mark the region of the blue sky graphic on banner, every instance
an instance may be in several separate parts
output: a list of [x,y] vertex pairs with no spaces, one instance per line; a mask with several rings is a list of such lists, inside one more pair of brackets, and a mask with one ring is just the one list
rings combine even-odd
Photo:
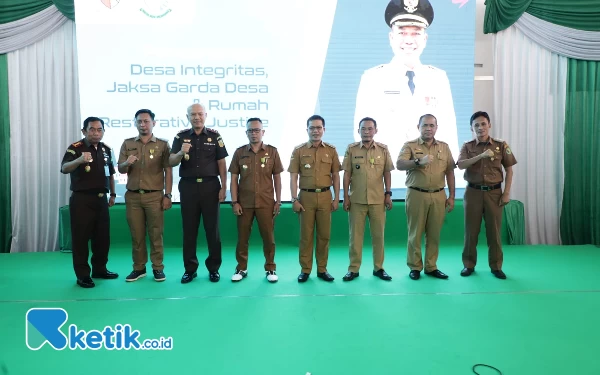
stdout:
[[[470,138],[468,119],[472,110],[475,25],[475,1],[433,0],[434,17],[421,58],[423,66],[415,69],[414,94],[406,101],[408,77],[395,65],[388,66],[394,56],[384,16],[388,1],[324,0],[306,0],[298,2],[267,0],[218,2],[206,0],[75,0],[79,68],[80,102],[82,117],[97,116],[106,121],[105,142],[114,150],[116,160],[123,140],[137,135],[133,117],[137,109],[150,108],[156,115],[155,135],[172,143],[177,132],[190,126],[186,116],[186,108],[197,101],[205,104],[208,114],[206,126],[217,129],[222,136],[229,154],[228,165],[236,148],[248,142],[245,132],[245,121],[251,117],[262,117],[266,131],[264,141],[277,147],[287,170],[293,147],[307,140],[306,119],[317,112],[326,118],[325,140],[335,145],[341,157],[347,145],[356,139],[357,118],[366,114],[377,119],[381,129],[375,140],[389,144],[394,161],[402,144],[416,129],[415,119],[426,110],[440,116],[438,136],[456,146],[452,148],[456,159],[459,144]],[[123,202],[127,176],[117,174],[117,201]],[[404,189],[405,175],[395,170],[393,174],[393,188]],[[289,200],[289,174],[282,174],[284,200]],[[462,173],[457,173],[457,187],[464,186]],[[174,168],[174,185],[179,181],[178,169]],[[175,186],[174,201],[180,200]],[[415,0],[403,0],[410,6]]]

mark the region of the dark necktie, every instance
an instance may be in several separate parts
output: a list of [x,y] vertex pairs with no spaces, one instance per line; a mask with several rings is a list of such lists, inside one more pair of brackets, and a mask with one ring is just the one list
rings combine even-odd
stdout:
[[406,76],[408,77],[409,81],[408,80],[408,85],[412,94],[414,95],[415,84],[414,83],[413,79],[415,74],[414,71],[407,71]]

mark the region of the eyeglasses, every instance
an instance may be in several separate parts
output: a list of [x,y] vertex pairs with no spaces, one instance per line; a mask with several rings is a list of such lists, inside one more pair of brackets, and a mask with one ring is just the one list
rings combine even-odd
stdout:
[[260,133],[263,129],[255,128],[251,129],[249,129],[248,128],[247,133],[252,133],[256,134]]

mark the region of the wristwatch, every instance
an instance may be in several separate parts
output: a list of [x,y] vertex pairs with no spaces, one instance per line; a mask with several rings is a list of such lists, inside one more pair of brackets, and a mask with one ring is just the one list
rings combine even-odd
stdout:
[[392,194],[392,191],[387,191],[383,194],[385,195],[389,195],[391,198]]
[[420,160],[421,159],[417,158],[415,159],[414,160],[415,163],[418,167],[420,164]]
[[112,193],[111,192],[110,197],[115,197],[118,195],[114,193]]
[[233,206],[236,204],[238,204],[238,201],[232,201],[231,204]]
[[299,200],[298,198],[292,198],[291,201],[293,203]]
[[164,194],[164,198],[165,197],[169,199],[172,199],[172,194],[168,193]]

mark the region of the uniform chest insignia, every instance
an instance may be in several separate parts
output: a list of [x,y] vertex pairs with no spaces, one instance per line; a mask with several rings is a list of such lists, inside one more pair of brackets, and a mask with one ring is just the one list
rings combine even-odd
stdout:
[[209,137],[207,140],[208,142],[212,142],[212,138]]

